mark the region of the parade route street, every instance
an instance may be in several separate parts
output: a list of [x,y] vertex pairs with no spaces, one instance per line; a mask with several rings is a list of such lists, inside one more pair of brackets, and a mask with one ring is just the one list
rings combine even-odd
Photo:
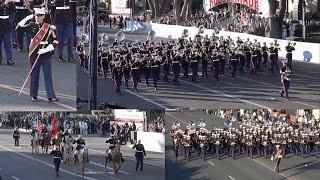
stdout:
[[[205,161],[199,158],[195,157],[194,152],[190,161],[188,161],[180,155],[177,163],[174,162],[172,147],[173,144],[171,136],[168,134],[166,138],[166,177],[169,179],[175,178],[193,180],[197,179],[230,180],[283,180],[315,180],[319,178],[320,159],[313,157],[306,156],[304,159],[299,156],[295,157],[286,157],[282,159],[280,166],[280,173],[276,173],[273,169],[276,161],[271,161],[270,158],[267,159],[255,157],[251,159],[238,154],[235,160],[225,155],[219,160],[210,156],[207,157]],[[200,120],[204,120],[206,124],[206,129],[210,130],[214,127],[223,128],[225,120],[219,117],[202,112],[166,112],[166,119],[167,129],[169,130],[174,122],[180,122],[181,126],[180,129],[184,130],[186,125],[191,121],[195,122],[197,124]],[[233,127],[239,127],[239,124],[235,123]]]
[[[52,69],[53,85],[55,93],[59,100],[59,102],[52,103],[48,103],[44,83],[42,69],[41,70],[39,84],[39,94],[37,102],[32,102],[29,93],[29,89],[30,81],[27,81],[26,85],[23,91],[19,97],[19,92],[30,70],[30,66],[27,52],[19,52],[15,49],[13,49],[13,59],[16,65],[10,66],[6,65],[6,62],[3,60],[0,66],[0,95],[1,99],[0,104],[0,111],[29,111],[27,110],[35,111],[66,111],[75,110],[76,90],[76,64],[68,62],[59,62],[55,56],[52,56]],[[65,60],[68,58],[64,55]],[[76,53],[74,58],[77,58]]]
[[[305,62],[293,61],[293,73],[289,92],[290,100],[280,97],[279,93],[282,87],[279,72],[272,74],[268,70],[263,68],[263,72],[258,72],[258,75],[254,76],[247,72],[243,74],[237,72],[237,78],[232,78],[228,68],[225,68],[226,75],[221,77],[219,82],[213,79],[213,75],[210,71],[211,63],[208,67],[209,78],[200,77],[201,69],[201,63],[199,64],[198,79],[199,83],[194,83],[189,80],[182,79],[183,68],[180,71],[180,86],[172,85],[173,77],[170,73],[169,83],[163,82],[163,74],[161,74],[158,84],[158,90],[154,90],[153,86],[152,77],[149,80],[151,86],[146,86],[143,74],[138,87],[138,93],[133,92],[133,86],[131,78],[129,81],[129,89],[122,88],[122,95],[115,94],[115,86],[111,79],[110,74],[106,79],[103,77],[99,77],[98,82],[98,103],[106,103],[110,104],[115,103],[120,107],[131,108],[169,108],[186,107],[199,109],[212,108],[229,108],[233,109],[268,108],[274,109],[286,107],[294,109],[310,108],[308,109],[320,108],[320,78],[320,71],[318,71],[320,65]],[[88,99],[88,90],[89,77],[88,73],[80,68],[78,68],[78,96],[82,99]],[[126,41],[130,41],[139,40],[145,43],[146,35],[126,33]],[[111,40],[114,37],[115,30],[108,31],[100,28],[100,32],[106,32]]]
[[129,145],[121,147],[121,152],[125,160],[121,165],[120,174],[117,176],[113,174],[112,163],[107,165],[107,173],[104,167],[104,153],[107,147],[105,142],[106,138],[98,137],[94,135],[83,136],[86,141],[86,148],[89,148],[89,162],[85,166],[85,176],[77,176],[75,173],[73,162],[68,165],[61,163],[59,178],[56,178],[54,171],[53,157],[48,155],[40,154],[36,156],[31,154],[31,147],[29,138],[30,134],[22,133],[20,141],[20,147],[15,147],[10,130],[6,129],[0,129],[0,175],[3,180],[25,180],[29,179],[36,180],[52,180],[57,179],[66,180],[85,179],[89,180],[116,179],[120,179],[159,180],[163,180],[165,172],[164,165],[164,154],[148,152],[145,160],[144,161],[144,169],[143,173],[137,173],[135,169],[136,161],[134,155],[135,151],[130,148]]

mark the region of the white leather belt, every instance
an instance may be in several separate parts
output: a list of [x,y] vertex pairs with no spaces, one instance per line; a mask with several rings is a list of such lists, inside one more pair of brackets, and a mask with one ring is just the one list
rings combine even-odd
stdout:
[[277,54],[275,53],[269,53],[272,54]]
[[26,7],[22,6],[16,6],[16,9],[28,9]]
[[40,43],[41,45],[45,45],[49,43],[46,41],[41,41]]
[[9,19],[9,16],[0,16],[0,19]]
[[230,59],[234,61],[238,59]]
[[56,7],[56,10],[63,10],[70,9],[70,7],[69,6],[65,6],[63,7]]
[[291,54],[293,53],[291,52],[286,52]]
[[56,159],[60,159],[60,157],[53,157]]
[[171,63],[179,63],[179,61],[174,61]]
[[133,69],[140,69],[138,68],[130,68]]
[[144,151],[139,151],[137,150],[136,152],[142,153]]
[[160,67],[157,65],[153,66],[150,67]]

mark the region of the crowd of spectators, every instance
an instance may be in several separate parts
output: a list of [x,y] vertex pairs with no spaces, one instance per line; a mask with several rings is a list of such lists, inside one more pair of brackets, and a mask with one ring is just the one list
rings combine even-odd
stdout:
[[[70,114],[66,115],[63,115],[59,117],[55,116],[58,120],[58,130],[64,131],[71,128],[73,134],[79,134],[83,135],[94,134],[98,134],[102,136],[108,136],[111,134],[122,134],[120,133],[130,134],[130,131],[136,131],[137,129],[136,124],[133,122],[119,124],[114,121],[112,121],[112,117],[108,116],[96,116],[80,114]],[[13,128],[17,127],[31,133],[33,126],[37,127],[39,123],[45,125],[47,131],[51,131],[51,121],[55,113],[47,112],[11,112],[13,113],[2,112],[0,115],[0,127]],[[147,131],[154,132],[165,133],[165,126],[163,122],[152,121],[147,123]]]
[[[268,19],[261,16],[257,14],[253,14],[246,10],[242,10],[235,13],[231,12],[226,9],[221,9],[217,11],[213,11],[209,13],[205,13],[204,11],[199,11],[194,14],[192,14],[190,18],[186,21],[180,24],[184,26],[195,27],[203,26],[208,29],[213,29],[218,28],[225,31],[239,32],[244,33],[254,34],[262,36],[264,35],[264,30],[268,21]],[[174,16],[173,12],[172,12],[160,18],[159,18],[157,22],[163,24],[176,25],[177,23]]]
[[207,110],[207,113],[229,120],[233,122],[238,122],[243,125],[251,127],[261,127],[263,126],[268,127],[272,127],[294,126],[302,128],[307,127],[311,127],[320,126],[320,118],[316,119],[314,115],[310,112],[308,110],[303,113],[299,111],[293,113],[289,113],[284,110],[278,110],[256,109],[246,110],[242,109],[238,109],[228,110],[222,109],[220,110]]

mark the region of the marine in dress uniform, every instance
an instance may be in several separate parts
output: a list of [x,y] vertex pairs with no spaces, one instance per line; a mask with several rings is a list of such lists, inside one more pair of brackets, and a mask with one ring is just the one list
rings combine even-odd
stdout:
[[160,75],[160,67],[161,63],[158,59],[159,58],[153,59],[151,63],[151,71],[154,87],[156,91],[158,89],[158,85],[157,83],[159,79]]
[[261,47],[262,51],[263,63],[262,63],[264,66],[265,68],[267,66],[268,58],[268,47],[266,46],[266,42],[264,42],[262,48]]
[[192,72],[192,82],[198,82],[197,80],[198,72],[199,56],[197,51],[194,51],[192,55],[191,56],[190,61],[190,65]]
[[76,47],[77,44],[76,39],[76,34],[77,22],[76,24],[77,20],[77,0],[72,0],[68,1],[70,2],[70,7],[72,19],[73,35],[73,47]]
[[39,81],[40,70],[42,66],[44,77],[45,87],[47,94],[48,101],[51,102],[58,101],[58,100],[54,92],[52,78],[52,73],[51,56],[54,51],[55,47],[58,43],[55,32],[55,26],[44,22],[46,12],[44,8],[40,8],[35,11],[35,21],[30,23],[26,25],[25,24],[32,16],[27,17],[19,23],[19,27],[24,27],[30,34],[33,40],[32,41],[29,48],[29,55],[30,63],[31,67],[34,66],[31,73],[30,80],[31,83],[30,88],[30,95],[33,101],[37,101]]
[[208,65],[208,61],[207,57],[206,52],[203,52],[201,56],[200,55],[202,66],[202,76],[208,78],[208,71],[207,73]]
[[[15,0],[16,11],[15,12],[14,24],[18,24],[21,21],[27,16],[31,15],[33,13],[27,7],[27,3],[26,5],[25,0]],[[16,42],[18,45],[19,51],[22,51],[24,48],[24,35],[26,38],[26,46],[28,50],[28,45],[29,45],[31,41],[31,37],[28,31],[24,31],[23,28],[18,28],[17,31],[13,31],[12,33],[15,34],[16,32],[17,42]]]
[[134,92],[138,92],[138,89],[137,89],[139,81],[140,71],[140,66],[141,68],[139,61],[137,60],[135,60],[131,66],[131,77],[132,75],[133,87],[134,85],[133,90]]
[[180,62],[181,56],[180,58],[179,54],[175,54],[173,58],[172,65],[173,76],[174,76],[173,84],[178,85],[180,85],[179,81],[180,67]]
[[144,147],[144,146],[145,145],[141,144],[141,140],[138,140],[138,143],[133,146],[132,148],[137,150],[136,151],[135,156],[137,161],[136,166],[136,170],[138,173],[139,164],[140,166],[140,172],[144,171],[143,170],[143,160],[145,155],[146,157],[146,153]]
[[280,145],[276,145],[276,149],[274,153],[273,154],[273,155],[276,160],[275,171],[279,173],[279,171],[280,163],[282,158],[283,152],[281,148],[280,150]]
[[166,55],[168,56],[164,56],[162,60],[164,61],[162,62],[164,74],[164,80],[165,82],[169,82],[168,76],[169,76],[170,67],[171,63],[172,62],[170,58],[171,58],[170,55]]
[[292,52],[295,51],[294,45],[293,47],[289,41],[288,44],[285,48],[287,52],[286,56],[287,60],[287,65],[288,67],[291,71],[292,73]]
[[13,65],[14,63],[12,59],[11,39],[12,25],[10,22],[9,18],[10,14],[11,13],[15,11],[15,7],[14,3],[10,0],[0,0],[0,27],[1,25],[0,32],[0,64],[1,64],[3,59],[2,52],[2,43],[3,45],[6,56],[7,61],[7,65]]
[[214,73],[214,80],[215,78],[218,82],[219,81],[220,69],[220,63],[219,56],[216,51],[217,50],[212,50],[214,51],[212,57],[211,55],[212,63],[211,71],[215,72]]
[[58,57],[60,62],[64,62],[63,55],[63,47],[66,39],[67,43],[68,61],[74,61],[73,54],[73,33],[72,16],[70,8],[70,4],[69,0],[55,0],[55,9],[54,22],[57,28],[57,35],[59,43],[58,46]]
[[284,94],[286,98],[289,99],[288,91],[290,86],[290,80],[291,82],[290,76],[289,78],[290,73],[286,64],[284,62],[284,64],[280,71],[281,80],[283,87],[280,93],[280,94],[282,98]]
[[112,71],[112,78],[114,81],[116,88],[116,94],[122,95],[121,94],[121,81],[123,74],[120,62],[116,62],[116,63]]
[[230,66],[232,77],[236,78],[234,77],[236,77],[236,73],[238,61],[237,57],[233,49],[230,56]]
[[53,155],[54,157],[54,161],[55,171],[57,178],[59,175],[59,170],[61,162],[62,158],[63,160],[62,152],[58,149],[60,148],[56,147],[55,150],[51,151],[50,155]]
[[19,146],[19,142],[20,136],[19,130],[20,129],[16,128],[13,133],[13,137],[15,141],[15,146]]

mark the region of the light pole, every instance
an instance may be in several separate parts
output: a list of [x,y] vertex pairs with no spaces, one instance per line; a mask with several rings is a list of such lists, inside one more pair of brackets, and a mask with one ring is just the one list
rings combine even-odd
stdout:
[[97,62],[98,56],[97,52],[98,49],[97,44],[98,46],[97,38],[97,34],[98,12],[98,4],[99,0],[92,0],[91,2],[91,6],[90,31],[90,35],[91,41],[90,52],[91,54],[89,64],[90,68],[89,83],[89,97],[90,101],[89,102],[90,110],[93,110],[97,108]]
[[305,0],[301,0],[303,1],[302,4],[302,17],[303,29],[302,36],[303,34],[303,39],[305,42],[306,34],[306,29],[305,14]]

